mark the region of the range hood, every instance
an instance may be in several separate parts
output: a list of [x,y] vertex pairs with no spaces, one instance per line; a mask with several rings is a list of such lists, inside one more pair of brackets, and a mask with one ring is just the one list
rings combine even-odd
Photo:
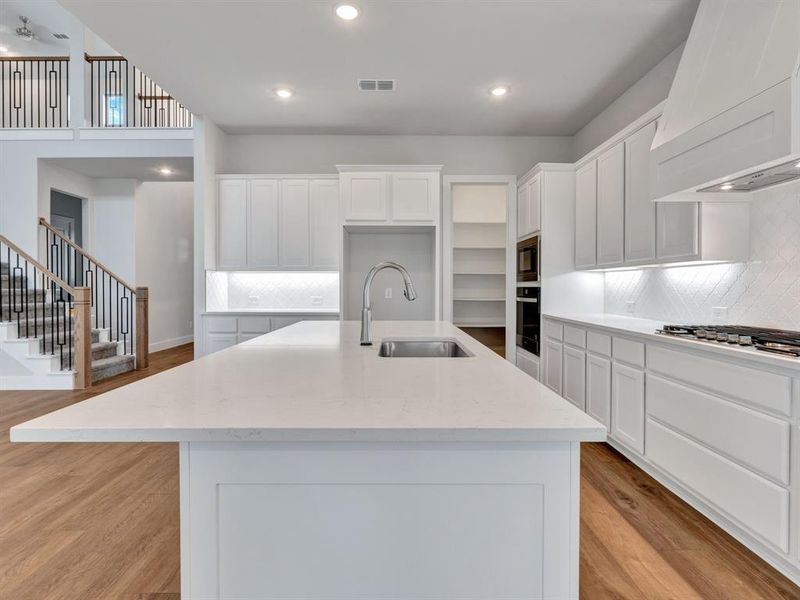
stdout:
[[800,16],[800,0],[701,0],[651,149],[650,164],[650,196],[656,201],[730,200],[757,190],[800,178]]

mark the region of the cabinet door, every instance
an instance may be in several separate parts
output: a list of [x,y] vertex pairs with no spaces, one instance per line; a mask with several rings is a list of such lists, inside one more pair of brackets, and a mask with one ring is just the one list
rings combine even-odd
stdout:
[[562,366],[563,344],[551,339],[546,339],[543,346],[544,356],[544,383],[554,391],[561,395],[562,385]]
[[689,259],[697,257],[698,253],[699,204],[692,202],[669,202],[657,204],[657,258],[666,260]]
[[563,351],[563,396],[582,410],[585,410],[586,374],[586,352],[568,346],[564,346]]
[[656,256],[656,203],[652,202],[649,195],[649,160],[651,144],[656,132],[656,122],[652,122],[636,132],[625,140],[625,262],[643,262],[652,261]]
[[609,266],[622,265],[624,258],[624,227],[625,175],[625,148],[623,143],[619,143],[603,154],[597,160],[597,266]]
[[344,221],[369,221],[382,222],[387,220],[387,175],[383,173],[343,173],[340,178],[344,217]]
[[611,436],[640,454],[644,454],[645,400],[644,371],[614,362],[612,369],[612,395]]
[[597,168],[596,161],[592,161],[579,169],[576,173],[576,210],[575,233],[575,265],[577,269],[596,266],[597,216]]
[[523,371],[535,379],[539,381],[539,359],[535,356],[517,348],[516,355],[516,366]]
[[220,179],[218,183],[217,214],[218,228],[217,232],[218,238],[217,243],[218,253],[217,262],[219,267],[239,267],[247,265],[247,181],[243,179]]
[[323,180],[312,180],[310,186],[310,210],[311,226],[310,224],[311,265],[320,268],[337,268],[339,261],[340,229],[339,216],[339,182],[333,178]]
[[260,179],[250,180],[250,189],[247,231],[247,264],[252,267],[272,267],[278,265],[278,212],[279,184],[278,180]]
[[611,361],[588,352],[586,360],[586,412],[609,428],[611,420]]
[[395,173],[390,176],[391,186],[392,220],[397,221],[412,221],[435,222],[436,214],[438,207],[437,199],[439,195],[439,173]]
[[274,331],[286,327],[304,320],[304,318],[299,316],[287,316],[283,317],[271,317],[271,330]]
[[233,346],[237,344],[237,335],[234,333],[219,334],[221,333],[208,333],[206,336],[206,354],[210,354]]
[[310,265],[309,234],[309,180],[294,179],[292,180],[283,180],[280,198],[279,217],[279,262],[281,266],[306,266]]
[[530,205],[528,200],[530,191],[530,181],[518,188],[517,201],[517,228],[518,238],[522,238],[531,233],[529,230],[529,215]]

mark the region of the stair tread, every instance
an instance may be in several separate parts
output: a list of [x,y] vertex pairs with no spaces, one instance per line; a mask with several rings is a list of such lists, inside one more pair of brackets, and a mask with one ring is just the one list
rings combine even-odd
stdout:
[[101,359],[93,360],[92,365],[93,368],[98,367],[102,367],[114,364],[128,362],[133,362],[135,357],[130,354],[123,354],[121,355],[117,355]]

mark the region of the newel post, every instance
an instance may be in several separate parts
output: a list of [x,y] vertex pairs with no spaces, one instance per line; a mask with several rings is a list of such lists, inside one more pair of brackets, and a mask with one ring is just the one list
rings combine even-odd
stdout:
[[136,287],[136,330],[135,334],[136,346],[136,369],[139,370],[147,368],[149,359],[149,287]]
[[75,293],[73,298],[75,319],[74,324],[74,346],[75,350],[74,365],[75,389],[85,389],[92,386],[92,359],[91,355],[92,333],[91,304],[91,290],[87,287],[75,288]]

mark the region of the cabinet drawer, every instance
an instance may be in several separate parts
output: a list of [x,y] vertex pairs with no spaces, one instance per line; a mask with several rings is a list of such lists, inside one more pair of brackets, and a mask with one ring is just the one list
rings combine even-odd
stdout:
[[536,356],[520,348],[517,348],[516,353],[516,366],[523,371],[535,379],[539,381],[539,357]]
[[548,320],[543,320],[543,330],[545,337],[549,337],[559,341],[563,341],[563,336],[564,326],[560,323]]
[[761,477],[658,423],[648,419],[646,427],[647,445],[646,457],[707,502],[784,552],[789,552],[789,491]]
[[791,409],[791,378],[692,354],[679,352],[651,345],[648,349],[648,368],[652,371],[671,377],[750,404],[789,416]]
[[646,389],[647,414],[737,461],[787,485],[789,481],[790,441],[790,424],[783,421],[654,375],[648,375]]
[[204,317],[206,333],[237,333],[237,317],[213,316]]
[[268,333],[270,330],[270,318],[262,316],[244,316],[239,318],[239,325],[238,332],[244,334],[252,334],[250,333],[261,334]]
[[565,343],[580,348],[586,348],[586,331],[578,328],[567,325],[565,324],[563,334]]
[[604,356],[611,357],[611,336],[591,331],[587,331],[587,348],[590,352]]
[[618,360],[638,367],[643,368],[645,363],[645,347],[643,343],[630,340],[623,338],[613,337],[613,357]]

